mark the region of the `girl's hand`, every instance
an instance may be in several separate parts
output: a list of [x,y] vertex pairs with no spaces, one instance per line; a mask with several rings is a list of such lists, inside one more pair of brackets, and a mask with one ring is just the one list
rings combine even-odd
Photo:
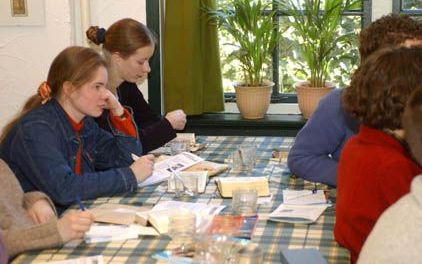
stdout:
[[154,162],[154,157],[152,154],[148,154],[141,157],[135,161],[134,161],[130,167],[134,174],[137,179],[138,182],[142,182],[152,174]]
[[42,224],[56,218],[55,212],[54,211],[49,202],[45,199],[41,199],[37,201],[28,209],[27,208],[27,212],[29,216],[35,224]]
[[175,130],[183,130],[186,124],[186,115],[183,110],[178,109],[180,110],[175,110],[167,113],[165,117],[170,123]]
[[76,239],[83,238],[85,234],[90,228],[94,220],[93,215],[88,211],[82,211],[70,210],[70,211],[63,216],[63,217],[58,220],[57,225],[59,233],[65,243],[71,240]]
[[106,106],[104,107],[107,109],[109,109],[113,116],[119,116],[123,115],[124,111],[124,109],[123,107],[113,93],[109,90],[107,90]]

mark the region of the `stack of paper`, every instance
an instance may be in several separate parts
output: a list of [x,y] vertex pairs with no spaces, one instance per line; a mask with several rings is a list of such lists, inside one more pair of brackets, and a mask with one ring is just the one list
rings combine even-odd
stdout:
[[308,224],[315,222],[328,206],[324,193],[321,189],[316,192],[308,190],[303,190],[299,191],[295,190],[283,190],[283,203],[274,211],[269,215],[269,220],[283,222],[295,223]]

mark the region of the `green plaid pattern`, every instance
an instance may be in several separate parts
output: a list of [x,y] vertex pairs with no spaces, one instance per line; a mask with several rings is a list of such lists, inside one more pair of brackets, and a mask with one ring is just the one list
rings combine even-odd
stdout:
[[[316,223],[308,225],[297,225],[267,221],[268,214],[278,207],[282,200],[282,190],[287,188],[294,189],[313,189],[315,185],[290,175],[285,159],[280,162],[271,158],[272,149],[288,152],[294,141],[292,137],[251,137],[229,136],[197,136],[197,142],[206,144],[205,148],[195,153],[206,160],[224,163],[230,154],[236,150],[242,144],[255,144],[257,148],[257,163],[251,174],[245,172],[235,173],[228,170],[216,177],[237,176],[268,176],[270,180],[270,190],[273,195],[272,203],[259,205],[258,210],[260,219],[252,239],[252,241],[259,244],[263,251],[264,263],[280,263],[280,248],[318,248],[329,263],[350,263],[349,252],[337,244],[333,237],[333,230],[335,218],[335,206],[328,208]],[[81,241],[73,241],[58,249],[53,249],[29,252],[21,255],[15,259],[14,263],[25,263],[69,259],[84,256],[103,255],[105,263],[156,263],[160,262],[150,257],[155,253],[168,249],[171,243],[169,236],[143,237],[138,240],[131,240],[102,243],[86,244]],[[154,205],[160,201],[173,200],[174,194],[166,192],[167,183],[141,188],[138,193],[115,197],[99,198],[95,200],[84,202],[89,207],[106,203],[116,203],[134,205]],[[206,192],[195,198],[180,199],[184,201],[220,204],[228,205],[222,213],[230,213],[231,199],[221,199],[213,179],[211,179],[206,188]],[[332,200],[335,200],[335,190],[329,190]],[[325,185],[317,184],[318,189],[329,189]]]

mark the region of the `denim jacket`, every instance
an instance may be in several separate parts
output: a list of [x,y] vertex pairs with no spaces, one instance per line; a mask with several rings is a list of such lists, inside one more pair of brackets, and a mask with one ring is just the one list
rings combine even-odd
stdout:
[[[64,110],[55,99],[31,111],[20,120],[2,143],[1,150],[1,155],[16,175],[25,192],[37,190],[44,192],[50,197],[59,209],[63,209],[75,202],[76,197],[79,196],[83,199],[92,199],[102,196],[110,196],[120,193],[137,191],[137,180],[129,166],[132,162],[131,153],[141,155],[142,149],[139,139],[125,135],[116,130],[111,133],[99,128],[93,118],[85,117],[79,141]],[[74,173],[75,162],[79,144],[82,144],[81,172],[80,176]]]

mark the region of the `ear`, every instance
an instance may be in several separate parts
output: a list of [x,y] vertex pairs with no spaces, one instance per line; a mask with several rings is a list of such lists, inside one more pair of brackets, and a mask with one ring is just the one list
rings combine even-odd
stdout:
[[65,81],[62,86],[62,94],[67,97],[69,97],[72,92],[74,91],[74,87],[72,83],[69,81]]
[[113,61],[117,63],[120,63],[123,59],[123,58],[120,54],[119,52],[113,52],[111,55],[112,62]]

